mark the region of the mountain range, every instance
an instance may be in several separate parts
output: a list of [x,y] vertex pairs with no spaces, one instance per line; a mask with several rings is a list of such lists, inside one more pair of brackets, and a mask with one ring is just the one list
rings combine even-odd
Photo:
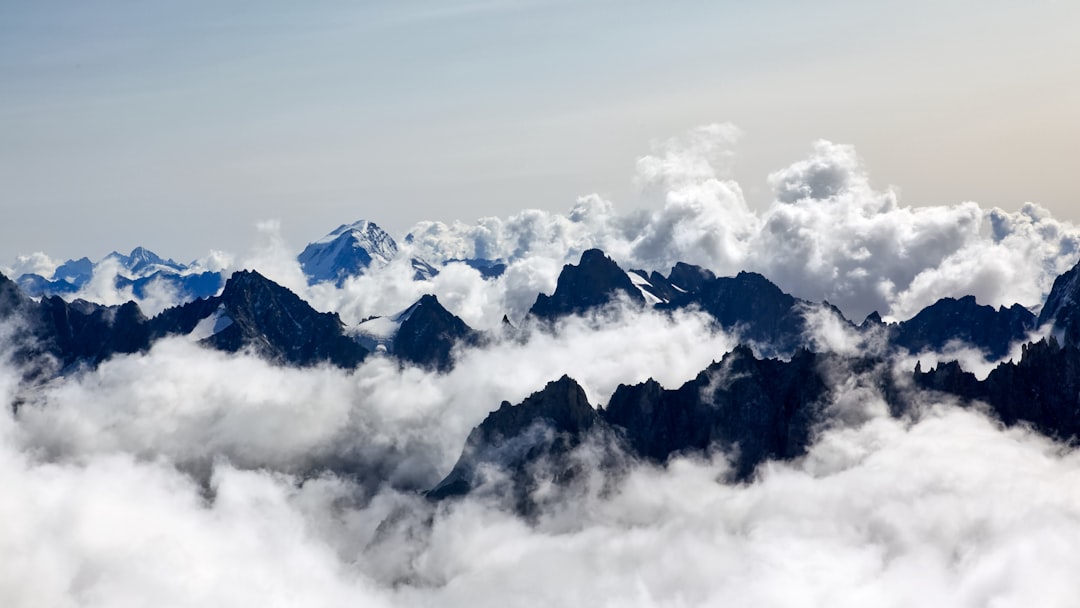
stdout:
[[[222,289],[225,278],[220,271],[206,269],[198,260],[185,264],[164,258],[140,245],[127,255],[115,251],[96,262],[84,257],[62,263],[48,276],[35,273],[23,273],[14,280],[25,294],[33,297],[78,295],[97,276],[107,274],[115,289],[128,290],[137,300],[147,298],[153,285],[159,285],[175,293],[181,301],[213,296]],[[362,220],[342,225],[321,238],[308,244],[296,258],[310,285],[328,282],[340,287],[348,280],[385,267],[399,257],[400,249],[394,238],[373,222]],[[501,260],[451,258],[440,262],[441,266],[454,263],[464,264],[476,270],[486,279],[497,278],[506,270],[506,264]],[[439,267],[417,257],[411,257],[409,261],[413,279],[418,281],[430,279],[439,274]]]
[[[457,465],[426,494],[435,501],[479,491],[496,493],[526,515],[542,506],[540,481],[558,490],[570,488],[585,474],[574,454],[588,447],[615,471],[628,459],[663,463],[674,455],[723,451],[731,456],[731,481],[749,480],[764,461],[801,457],[815,434],[847,416],[836,400],[836,375],[875,387],[894,416],[913,415],[928,390],[967,403],[983,403],[1005,424],[1025,424],[1062,441],[1074,441],[1080,431],[1080,264],[1058,278],[1038,314],[1018,305],[998,308],[978,305],[974,297],[943,298],[902,323],[886,323],[875,313],[856,325],[827,302],[810,302],[792,296],[760,274],[745,272],[723,278],[702,267],[679,262],[666,274],[624,269],[597,248],[584,251],[578,263],[564,265],[552,294],[539,293],[527,315],[515,323],[520,340],[524,329],[555,333],[561,320],[574,315],[603,315],[614,307],[670,313],[700,310],[741,343],[680,387],[665,387],[654,380],[618,387],[604,405],[590,404],[582,387],[570,376],[555,379],[516,406],[504,401],[470,434]],[[78,374],[116,355],[144,352],[166,336],[180,337],[225,352],[247,351],[282,365],[356,367],[372,355],[441,373],[452,372],[457,354],[501,338],[501,329],[485,332],[471,328],[428,293],[405,309],[347,327],[337,314],[317,311],[293,292],[252,270],[237,271],[226,279],[136,248],[130,255],[112,254],[96,264],[85,258],[60,265],[52,276],[24,275],[14,281],[0,274],[0,320],[14,320],[8,341],[28,383],[40,383],[58,375]],[[370,221],[341,226],[303,250],[298,259],[310,281],[338,284],[392,262],[401,252],[392,238]],[[187,302],[148,318],[134,301],[112,307],[60,296],[77,293],[105,263],[115,265],[136,294],[154,280],[166,280],[189,296]],[[924,370],[918,356],[964,348],[1000,363],[982,380],[955,360]],[[857,352],[835,352],[815,339],[815,326],[826,316],[861,343]],[[462,261],[495,279],[506,267],[499,260]],[[435,266],[415,258],[409,260],[414,279],[423,280],[439,272]],[[1013,351],[1019,360],[1004,360]]]

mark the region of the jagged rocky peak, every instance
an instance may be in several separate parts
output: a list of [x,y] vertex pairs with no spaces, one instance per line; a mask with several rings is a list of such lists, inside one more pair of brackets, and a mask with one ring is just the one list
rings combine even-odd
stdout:
[[490,414],[481,425],[481,438],[485,440],[496,440],[517,435],[535,420],[542,420],[551,425],[555,431],[576,433],[590,429],[598,420],[598,413],[589,402],[583,388],[573,379],[566,374],[557,380],[550,382],[540,391],[525,399],[520,406],[515,407],[504,401],[499,410]]
[[860,329],[867,330],[872,328],[883,327],[885,324],[881,316],[878,311],[873,311],[867,316],[859,326]]
[[768,352],[779,354],[789,354],[805,344],[807,302],[795,298],[758,273],[740,272],[736,277],[713,277],[710,271],[687,265],[677,265],[672,274],[679,283],[687,288],[676,286],[678,291],[669,302],[658,305],[660,309],[670,310],[697,306],[716,319],[724,329],[739,331],[741,339],[765,346]]
[[539,294],[536,301],[530,311],[532,315],[542,319],[551,320],[562,316],[581,313],[593,308],[603,306],[619,296],[623,296],[634,302],[644,305],[645,299],[641,292],[628,275],[611,259],[598,249],[591,249],[583,252],[578,265],[565,264],[559,276],[555,292],[550,296]]
[[287,293],[299,300],[297,296],[290,290],[272,281],[256,271],[245,269],[233,273],[226,281],[221,297],[226,303],[249,301],[274,294],[282,294]]
[[1053,323],[1053,331],[1065,344],[1080,345],[1080,262],[1077,265],[1056,279],[1042,309],[1038,318],[1038,326],[1049,323]]
[[619,385],[603,413],[604,419],[615,428],[621,429],[630,449],[640,457],[662,462],[674,454],[707,450],[713,445],[734,450],[732,461],[735,478],[747,478],[760,463],[769,458],[791,458],[801,455],[809,443],[812,430],[821,419],[827,388],[820,369],[821,356],[802,350],[789,360],[757,359],[749,347],[739,346],[680,388],[668,391],[652,380],[633,386]]
[[125,255],[115,251],[106,256],[105,260],[113,259],[122,267],[138,277],[163,270],[167,271],[178,272],[185,270],[186,266],[171,259],[165,259],[146,248],[141,246],[136,246],[129,255]]
[[987,404],[1000,420],[1007,425],[1026,423],[1043,433],[1060,440],[1075,443],[1080,437],[1080,349],[1075,345],[1062,345],[1052,336],[1023,346],[1021,360],[1001,363],[982,380],[964,370],[957,361],[942,363],[927,372],[918,367],[913,374],[916,386],[952,394],[967,402],[978,402]]
[[1018,303],[1009,308],[996,308],[978,304],[974,296],[965,296],[958,299],[946,297],[927,307],[910,319],[895,325],[893,332],[893,343],[914,352],[926,349],[940,350],[950,342],[959,341],[977,348],[995,359],[1006,356],[1013,343],[1024,339],[1036,326],[1036,316]]
[[478,334],[462,320],[445,309],[434,295],[427,294],[423,296],[403,314],[400,326],[393,340],[393,353],[401,359],[441,371],[448,371],[452,366],[452,350],[459,343],[472,344],[478,339]]
[[576,381],[565,375],[558,380],[550,382],[541,390],[528,397],[518,406],[505,401],[470,433],[461,456],[451,472],[427,494],[437,500],[468,493],[482,482],[479,472],[485,464],[507,472],[512,488],[504,494],[512,494],[519,510],[528,510],[529,494],[535,480],[528,466],[545,459],[555,479],[564,481],[573,476],[574,464],[567,461],[566,455],[584,440],[590,431],[604,425],[598,413],[589,403],[584,391]]
[[[655,271],[649,273],[643,270],[631,270],[630,277],[643,292],[651,304],[667,304],[674,300],[682,298],[687,294],[697,293],[709,282],[715,280],[715,275],[707,269],[679,261],[672,269],[667,277]],[[648,297],[653,296],[655,300]]]
[[55,269],[51,278],[35,274],[23,274],[16,280],[24,292],[33,297],[76,294],[90,280],[97,269],[103,263],[108,262],[116,265],[115,285],[117,289],[130,289],[136,298],[146,298],[148,288],[154,283],[163,283],[172,287],[181,298],[188,300],[213,295],[220,289],[222,277],[219,273],[211,271],[196,272],[189,266],[164,258],[141,246],[126,255],[113,251],[96,264],[85,257],[75,260],[69,260]]
[[272,360],[295,365],[313,365],[326,362],[345,368],[355,367],[366,356],[367,350],[343,333],[344,327],[337,314],[318,312],[290,290],[272,281],[255,271],[245,270],[234,273],[228,280],[220,296],[199,300],[165,311],[151,321],[154,335],[191,334],[206,324],[206,336],[200,338],[201,343],[229,352],[249,348]]
[[309,244],[297,258],[310,283],[330,281],[340,286],[347,278],[361,275],[370,268],[384,266],[398,255],[398,246],[395,240],[385,231],[374,223],[366,220],[361,220],[354,223],[342,225],[322,238]]
[[12,314],[23,310],[26,306],[32,302],[23,292],[16,283],[0,272],[0,319],[3,319]]
[[94,263],[87,257],[83,257],[77,260],[69,260],[57,267],[53,274],[53,280],[65,281],[74,285],[81,285],[90,279],[93,273]]
[[711,271],[702,267],[681,262],[677,262],[670,272],[667,278],[670,284],[682,291],[691,292],[699,291],[705,284],[716,279],[715,274]]

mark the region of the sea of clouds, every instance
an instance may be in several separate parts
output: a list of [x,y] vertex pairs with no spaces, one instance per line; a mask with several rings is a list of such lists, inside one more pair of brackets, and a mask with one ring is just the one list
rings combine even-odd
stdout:
[[[871,383],[836,372],[837,421],[818,436],[807,456],[789,463],[766,463],[751,483],[726,483],[728,464],[722,453],[675,458],[664,466],[632,462],[612,480],[597,466],[582,484],[550,501],[537,518],[527,521],[485,496],[432,505],[419,492],[450,470],[468,431],[502,398],[517,400],[566,370],[582,380],[594,404],[604,402],[616,384],[656,376],[675,387],[732,345],[729,336],[702,331],[700,318],[674,320],[627,318],[619,331],[577,320],[538,343],[512,341],[465,354],[456,370],[443,376],[374,359],[355,370],[278,368],[252,356],[213,353],[179,339],[162,342],[147,354],[124,357],[27,395],[10,363],[0,368],[0,522],[0,596],[5,606],[381,605],[394,606],[610,605],[615,606],[813,606],[830,605],[1069,606],[1075,598],[1072,574],[1080,564],[1080,457],[1074,450],[1021,428],[1005,429],[976,410],[929,398],[911,415],[893,419]],[[626,336],[649,321],[646,335]],[[578,457],[590,464],[588,445]]]
[[[594,405],[603,405],[618,385],[653,378],[674,389],[732,350],[739,340],[694,310],[667,315],[622,305],[562,321],[554,328],[499,329],[503,313],[519,321],[540,291],[551,293],[560,269],[590,247],[600,247],[624,267],[666,270],[678,260],[704,265],[721,275],[758,270],[798,297],[831,301],[853,319],[877,310],[901,320],[943,296],[976,295],[981,304],[1039,306],[1055,276],[1077,263],[1080,232],[1031,203],[1012,213],[971,203],[930,207],[901,207],[896,192],[874,190],[852,147],[817,141],[809,157],[769,176],[776,200],[765,212],[753,212],[726,171],[739,132],[731,125],[711,125],[660,145],[638,163],[638,180],[662,201],[655,210],[622,212],[597,196],[585,196],[566,214],[532,211],[465,224],[420,223],[393,264],[336,286],[308,284],[274,223],[263,223],[261,245],[241,254],[211,253],[201,264],[217,270],[254,268],[351,324],[371,315],[397,312],[428,292],[474,327],[492,330],[489,342],[457,352],[455,369],[442,375],[373,356],[355,370],[282,368],[250,355],[213,352],[182,337],[161,340],[147,353],[115,357],[96,368],[30,387],[5,351],[0,362],[0,606],[630,606],[1072,606],[1080,557],[1080,458],[1075,450],[1022,428],[1005,429],[975,408],[914,392],[917,407],[902,418],[891,417],[873,379],[832,368],[835,423],[821,430],[805,458],[764,465],[749,483],[727,483],[728,462],[721,452],[680,457],[664,465],[630,461],[615,477],[599,469],[526,520],[484,495],[434,505],[421,495],[451,470],[471,429],[504,400],[516,403],[565,373],[578,380]],[[823,308],[812,317],[810,338],[819,348],[848,356],[881,350]],[[412,254],[431,261],[470,257],[503,258],[509,265],[503,277],[486,281],[464,264],[450,264],[431,280],[413,281],[408,259]],[[108,277],[104,270],[81,296],[111,304],[129,299]],[[910,356],[871,372],[903,378],[915,364]],[[47,270],[52,260],[35,254],[7,271]],[[151,312],[172,303],[164,290],[142,304]],[[588,443],[575,455],[587,464],[596,457]],[[9,343],[10,323],[0,325],[0,346]]]

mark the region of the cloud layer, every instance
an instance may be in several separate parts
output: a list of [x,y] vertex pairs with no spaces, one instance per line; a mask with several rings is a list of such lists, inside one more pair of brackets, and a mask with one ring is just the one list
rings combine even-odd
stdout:
[[[11,416],[16,376],[6,366],[0,375],[4,414],[0,418],[0,507],[5,523],[0,539],[0,595],[5,606],[380,605],[496,606],[501,605],[666,605],[809,606],[830,605],[1071,606],[1071,574],[1080,564],[1080,488],[1080,457],[1073,451],[1021,429],[1004,430],[977,412],[930,401],[910,420],[891,419],[871,390],[851,388],[849,405],[862,411],[859,421],[824,432],[803,460],[766,465],[751,484],[724,485],[725,457],[675,459],[665,467],[637,464],[614,482],[598,474],[530,523],[480,498],[433,506],[412,492],[369,486],[350,476],[306,477],[281,470],[294,467],[313,446],[312,428],[330,428],[302,406],[305,399],[333,384],[370,386],[369,370],[332,380],[329,369],[284,373],[280,384],[265,386],[269,371],[228,369],[219,372],[256,371],[216,393],[198,389],[200,367],[180,386],[175,401],[190,400],[191,410],[217,408],[218,428],[184,420],[200,415],[164,401],[136,413],[120,402],[118,415],[88,437],[77,428],[100,423],[94,402],[119,396],[104,378],[64,389],[79,395],[50,395],[59,425],[46,432],[33,416]],[[424,416],[422,387],[376,425],[349,428],[364,440],[408,436],[410,426],[393,420]],[[142,375],[131,397],[148,402],[171,380]],[[423,433],[455,436],[455,412],[441,411]],[[192,476],[186,460],[195,452],[218,453],[204,476]],[[175,343],[146,357],[180,356]],[[292,424],[273,424],[284,418],[283,403],[292,400]],[[140,425],[146,439],[114,429]],[[207,364],[258,366],[241,356],[238,361]],[[247,437],[248,453],[233,445]],[[188,447],[169,443],[182,434]],[[380,407],[369,402],[351,412]]]

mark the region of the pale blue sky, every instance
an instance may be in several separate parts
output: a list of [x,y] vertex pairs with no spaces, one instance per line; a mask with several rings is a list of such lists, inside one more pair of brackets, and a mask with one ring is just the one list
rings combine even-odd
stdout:
[[0,0],[0,264],[37,249],[62,258],[146,245],[165,255],[188,260],[212,248],[238,250],[252,239],[254,221],[277,217],[296,249],[345,222],[369,218],[399,235],[418,219],[467,220],[534,207],[565,211],[581,193],[600,192],[625,210],[642,205],[632,183],[634,162],[654,140],[672,137],[700,123],[731,121],[745,130],[735,171],[755,206],[767,203],[765,175],[805,155],[816,137],[857,145],[878,186],[899,185],[905,204],[939,204],[972,200],[1013,210],[1030,199],[1069,219],[1080,220],[1075,178],[1080,156],[1080,3],[1069,1],[756,2],[537,1],[501,2],[27,2]]

